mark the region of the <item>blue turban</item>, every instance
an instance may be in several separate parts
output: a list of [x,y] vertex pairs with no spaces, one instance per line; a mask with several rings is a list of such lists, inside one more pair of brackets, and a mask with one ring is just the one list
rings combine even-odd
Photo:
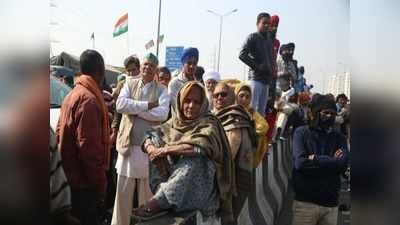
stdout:
[[188,60],[189,58],[194,57],[195,57],[198,62],[199,56],[199,52],[197,48],[195,48],[189,47],[184,49],[182,54],[181,59],[182,64],[185,64]]

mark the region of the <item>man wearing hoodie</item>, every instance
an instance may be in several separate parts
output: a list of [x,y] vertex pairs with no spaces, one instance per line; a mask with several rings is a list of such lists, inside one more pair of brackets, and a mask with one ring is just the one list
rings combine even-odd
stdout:
[[338,202],[340,186],[340,174],[346,170],[348,159],[348,149],[345,137],[340,133],[333,129],[336,113],[336,108],[335,101],[326,95],[314,94],[310,104],[309,119],[309,124],[296,129],[293,138],[293,158],[294,162],[293,175],[293,183],[295,195],[295,199],[293,203],[293,225],[336,225],[338,214]]

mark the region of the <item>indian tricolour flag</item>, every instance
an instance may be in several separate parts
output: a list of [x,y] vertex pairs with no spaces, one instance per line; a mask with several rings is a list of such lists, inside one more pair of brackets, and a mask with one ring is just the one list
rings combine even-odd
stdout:
[[113,37],[119,36],[120,35],[128,31],[128,13],[126,13],[126,14],[119,18],[117,22],[114,27]]

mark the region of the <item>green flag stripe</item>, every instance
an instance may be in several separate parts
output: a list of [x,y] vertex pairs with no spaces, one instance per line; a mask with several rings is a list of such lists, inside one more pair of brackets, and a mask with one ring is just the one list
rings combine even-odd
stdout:
[[121,27],[114,31],[113,33],[113,37],[115,37],[120,35],[128,31],[128,27],[127,25],[122,27]]

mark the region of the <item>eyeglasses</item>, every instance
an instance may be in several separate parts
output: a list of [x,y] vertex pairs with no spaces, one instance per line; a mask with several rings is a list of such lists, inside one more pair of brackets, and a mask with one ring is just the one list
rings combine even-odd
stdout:
[[213,94],[213,98],[218,98],[219,96],[223,97],[227,97],[228,93],[226,92],[219,92],[221,93],[217,93]]

